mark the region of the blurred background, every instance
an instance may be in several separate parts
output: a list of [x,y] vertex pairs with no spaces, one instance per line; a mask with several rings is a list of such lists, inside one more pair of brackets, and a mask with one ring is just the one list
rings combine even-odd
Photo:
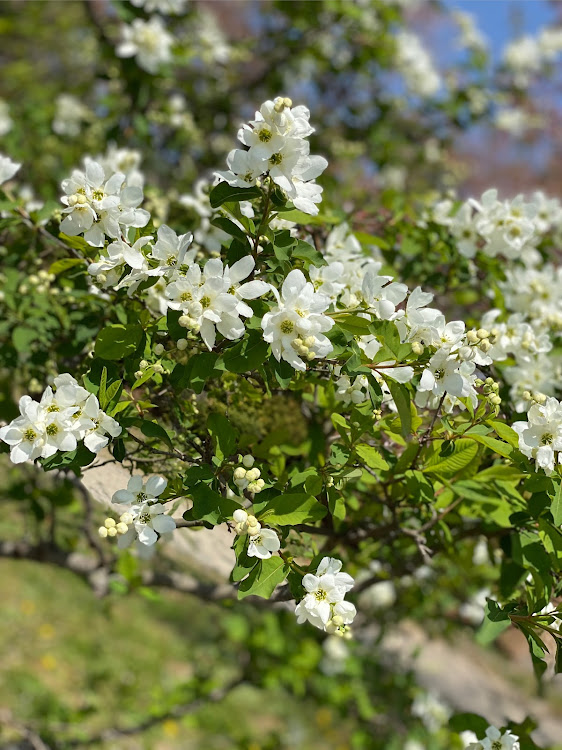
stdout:
[[[328,158],[322,214],[346,218],[359,237],[416,205],[418,214],[441,197],[476,195],[494,185],[505,197],[539,188],[560,198],[562,3],[545,0],[335,0],[256,2],[241,0],[0,0],[0,152],[23,164],[16,189],[24,209],[41,221],[59,204],[60,183],[89,154],[141,183],[155,225],[166,222],[180,232],[193,231],[199,245],[220,250],[221,233],[210,225],[206,188],[236,142],[236,130],[265,100],[282,94],[309,106],[315,131],[311,150]],[[462,746],[444,728],[451,710],[500,713],[520,722],[528,712],[536,718],[538,747],[562,747],[562,684],[551,677],[538,695],[525,643],[508,631],[494,648],[476,647],[472,637],[482,617],[482,597],[465,590],[466,571],[479,570],[481,590],[493,576],[485,551],[454,566],[437,561],[432,570],[368,591],[364,604],[373,621],[361,642],[349,646],[296,625],[291,611],[209,599],[204,590],[188,594],[179,586],[145,586],[142,562],[124,552],[108,580],[98,581],[85,560],[88,553],[105,554],[91,537],[105,513],[76,480],[13,466],[0,454],[0,574],[2,601],[0,624],[0,748],[225,749],[443,750]],[[22,392],[41,392],[48,374],[76,369],[99,327],[104,302],[70,277],[59,283],[48,272],[52,252],[23,231],[6,249],[3,237],[12,220],[0,213],[0,419],[11,420]],[[201,574],[210,567],[219,581],[224,572],[208,547],[196,544],[189,552],[172,550],[153,565]],[[438,294],[446,283],[433,275],[432,260],[413,247],[414,259],[395,259],[403,280],[429,284]],[[282,406],[276,418],[297,434],[299,426]],[[230,684],[240,665],[246,670],[244,685]],[[136,28],[135,53],[122,46]],[[152,26],[138,36],[139,23]]]

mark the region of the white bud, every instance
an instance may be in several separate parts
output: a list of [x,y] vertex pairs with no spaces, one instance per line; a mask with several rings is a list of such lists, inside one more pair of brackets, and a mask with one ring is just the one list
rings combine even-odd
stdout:
[[115,526],[114,526],[107,529],[107,533],[109,537],[115,537],[117,534],[117,530]]
[[128,525],[122,522],[119,523],[115,526],[117,533],[122,535],[128,532]]
[[482,340],[485,339],[489,338],[489,331],[486,329],[481,328],[476,331],[476,334],[478,338]]
[[234,521],[240,524],[247,522],[248,516],[247,512],[242,509],[238,509],[234,511],[233,516]]
[[422,342],[415,341],[413,342],[412,343],[412,350],[415,354],[420,355],[424,352],[424,346],[420,343]]
[[139,364],[139,368],[142,370],[146,369],[149,365],[149,364],[145,359],[141,360]]
[[98,532],[99,536],[103,538],[106,538],[108,535],[108,531],[106,527],[104,526],[100,527],[99,526]]
[[133,518],[132,514],[128,512],[124,512],[120,517],[120,521],[125,524],[129,525],[133,522]]
[[179,351],[183,351],[187,348],[188,344],[188,340],[184,338],[180,338],[176,343],[177,348]]
[[253,481],[259,478],[261,474],[260,470],[257,468],[253,468],[246,471],[245,478],[249,481]]
[[251,454],[247,454],[243,456],[242,460],[242,464],[247,468],[251,468],[253,465],[255,460],[253,456]]
[[164,346],[160,343],[159,343],[154,346],[154,353],[158,356],[160,356],[164,351]]
[[475,330],[469,330],[466,335],[468,342],[473,344],[478,342],[478,336]]
[[246,477],[246,471],[247,470],[242,467],[237,467],[234,471],[233,473],[233,477],[235,481],[240,481],[245,479]]
[[181,315],[183,316],[180,316],[178,321],[179,325],[186,328],[190,327],[191,320],[190,316],[186,315]]
[[108,529],[114,527],[115,527],[116,523],[114,519],[110,518],[106,518],[104,522],[104,526]]

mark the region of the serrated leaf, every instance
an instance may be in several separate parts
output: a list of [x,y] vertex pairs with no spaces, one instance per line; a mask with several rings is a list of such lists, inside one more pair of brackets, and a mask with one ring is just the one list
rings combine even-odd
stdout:
[[321,519],[327,514],[327,508],[314,498],[303,493],[288,494],[279,495],[267,503],[262,512],[267,512],[267,523],[281,525],[294,525],[302,523],[313,522]]
[[356,446],[355,451],[360,458],[369,468],[383,470],[389,470],[389,465],[387,462],[374,447],[367,444],[360,444]]
[[240,585],[238,592],[238,599],[241,600],[251,595],[254,595],[262,598],[269,599],[274,590],[286,577],[290,569],[288,565],[279,557],[272,557],[261,561],[252,570],[248,576]]
[[468,465],[474,458],[478,451],[478,447],[473,441],[466,439],[459,439],[454,442],[455,449],[454,452],[445,458],[441,458],[438,454],[433,456],[428,462],[428,465],[423,469],[424,473],[430,473],[437,474],[444,477],[452,477]]

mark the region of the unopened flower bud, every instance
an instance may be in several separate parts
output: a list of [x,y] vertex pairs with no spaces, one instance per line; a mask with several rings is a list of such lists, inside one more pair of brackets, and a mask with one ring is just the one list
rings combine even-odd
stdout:
[[424,347],[422,343],[417,341],[413,341],[415,342],[412,342],[412,350],[414,354],[421,355],[424,351]]
[[183,315],[179,317],[178,322],[180,326],[187,328],[190,326],[191,318],[189,317],[191,316]]
[[527,390],[522,393],[522,398],[525,400],[529,400],[529,402],[532,398],[532,395],[530,391]]
[[146,369],[149,365],[149,364],[145,359],[141,360],[139,364],[139,368],[142,370]]
[[247,480],[249,481],[253,481],[259,478],[261,474],[260,470],[257,468],[252,468],[248,470],[247,470],[245,475]]
[[480,350],[486,353],[490,350],[491,346],[491,342],[487,339],[485,339],[480,342],[479,346]]
[[233,477],[235,481],[240,481],[245,479],[246,477],[246,471],[247,470],[242,467],[237,467],[234,471],[233,473]]
[[110,537],[114,537],[117,535],[117,531],[116,526],[114,526],[107,529],[107,535]]
[[489,331],[486,329],[482,328],[477,330],[476,334],[479,339],[483,340],[489,338]]
[[539,404],[543,404],[547,401],[547,397],[544,393],[536,392],[533,397],[535,401]]
[[458,353],[459,357],[463,360],[471,360],[474,356],[474,349],[468,346],[464,346],[459,349]]
[[478,339],[478,337],[477,332],[473,330],[469,330],[466,335],[467,341],[472,344],[477,343]]
[[251,454],[247,454],[243,456],[242,461],[243,466],[247,468],[251,468],[253,465],[255,460],[254,458]]
[[233,518],[235,522],[241,524],[246,523],[248,516],[247,512],[243,509],[236,509],[233,514]]
[[106,527],[104,526],[100,526],[98,530],[98,533],[100,537],[105,538],[108,536],[108,531]]
[[316,356],[315,352],[311,350],[309,350],[306,356],[306,358],[308,361],[312,361]]
[[115,527],[118,534],[122,535],[128,532],[128,525],[122,522],[120,522]]
[[316,342],[316,340],[314,336],[309,336],[305,338],[303,342],[304,346],[308,347],[309,348],[313,346]]
[[132,523],[133,522],[133,518],[132,514],[128,512],[124,512],[120,517],[120,521],[128,525]]
[[176,343],[177,348],[179,351],[183,351],[187,348],[188,344],[188,340],[184,338],[180,338]]
[[489,399],[492,404],[498,406],[501,404],[502,400],[500,396],[496,394],[494,394]]
[[104,522],[104,526],[108,529],[115,526],[116,524],[115,520],[112,518],[106,518]]
[[154,353],[158,356],[160,356],[164,351],[164,346],[160,343],[159,343],[154,346]]

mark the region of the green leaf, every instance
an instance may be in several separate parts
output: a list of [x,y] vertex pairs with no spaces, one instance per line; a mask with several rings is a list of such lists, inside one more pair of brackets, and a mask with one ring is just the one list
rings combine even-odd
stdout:
[[357,315],[350,314],[344,317],[337,317],[336,324],[342,329],[354,335],[367,335],[371,332],[369,331],[370,321]]
[[488,600],[485,607],[485,613],[484,620],[476,635],[476,641],[481,645],[487,645],[494,641],[499,635],[511,625],[511,621],[507,612],[501,609],[495,601]]
[[248,539],[248,535],[237,535],[233,545],[236,556],[236,563],[230,575],[230,580],[233,582],[237,582],[243,579],[258,563],[258,558],[247,556]]
[[49,273],[57,275],[77,266],[85,264],[87,262],[83,259],[77,258],[63,258],[52,263],[49,269]]
[[237,440],[237,432],[228,419],[223,415],[219,413],[211,413],[207,420],[207,429],[212,438],[215,454],[221,462],[225,460],[235,452]]
[[217,208],[227,202],[233,202],[248,201],[262,196],[262,191],[257,187],[242,188],[230,186],[227,182],[221,182],[212,189],[209,195],[210,204],[212,208]]
[[246,373],[254,370],[266,360],[269,344],[263,340],[261,333],[257,331],[251,331],[248,336],[224,352],[223,357],[224,366],[229,372],[236,373]]
[[212,225],[220,229],[230,235],[238,239],[242,242],[247,244],[247,236],[243,229],[242,229],[231,220],[225,217],[216,217],[211,222]]
[[502,440],[506,441],[510,445],[516,448],[519,446],[519,435],[515,430],[504,422],[497,420],[490,420],[486,423],[492,427]]
[[101,376],[98,397],[101,409],[104,409],[107,403],[106,398],[107,374],[107,367],[104,366],[102,370],[102,374]]
[[268,524],[287,525],[293,525],[312,522],[322,519],[326,515],[327,511],[326,507],[313,497],[302,493],[295,493],[293,494],[286,494],[277,496],[267,503],[260,513],[260,516],[267,512],[267,514],[264,519]]
[[141,423],[140,428],[142,432],[146,437],[158,439],[165,443],[172,448],[174,447],[170,437],[165,429],[160,424],[146,420]]
[[428,465],[423,469],[424,473],[430,473],[437,474],[444,477],[452,477],[464,468],[474,459],[478,452],[478,447],[472,440],[462,439],[454,441],[454,452],[443,459],[439,454],[434,454],[428,462]]
[[184,518],[191,520],[202,520],[214,525],[221,523],[232,517],[235,510],[240,508],[239,504],[232,500],[225,498],[212,489],[208,485],[201,483],[190,489],[193,502],[193,507],[184,514]]
[[370,468],[374,469],[385,470],[389,470],[389,465],[386,461],[375,448],[367,444],[360,444],[356,446],[355,450],[360,459]]
[[501,456],[508,458],[513,454],[514,447],[500,440],[484,435],[476,434],[469,430],[465,433],[466,437],[470,435],[471,439],[485,446],[490,449],[495,453]]
[[41,334],[37,329],[24,326],[16,326],[12,332],[12,340],[14,347],[18,352],[23,353],[29,351],[31,347],[31,343],[41,338]]
[[141,326],[137,324],[126,325],[117,324],[108,326],[100,331],[96,339],[95,346],[95,355],[103,359],[110,360],[117,360],[122,359],[134,353],[141,341],[143,335],[143,331]]
[[73,470],[77,475],[81,467],[88,465],[95,460],[96,455],[90,451],[81,443],[74,451],[66,452],[58,452],[46,459],[41,460],[42,467],[46,471],[62,468]]
[[211,352],[203,352],[191,357],[188,361],[186,365],[176,364],[171,374],[170,379],[171,384],[180,389],[189,388],[196,393],[201,393],[208,379],[218,374],[218,371],[214,369],[218,359],[218,355]]
[[402,436],[406,438],[410,435],[412,427],[412,422],[410,406],[410,392],[406,386],[395,381],[389,377],[385,379],[397,408],[400,419],[401,431]]
[[558,486],[550,508],[553,517],[553,521],[554,525],[558,527],[562,525],[562,482]]
[[281,583],[286,577],[290,569],[288,565],[279,557],[273,557],[260,561],[252,570],[248,576],[240,585],[237,598],[241,600],[250,595],[254,595],[262,598],[269,599],[277,585]]

